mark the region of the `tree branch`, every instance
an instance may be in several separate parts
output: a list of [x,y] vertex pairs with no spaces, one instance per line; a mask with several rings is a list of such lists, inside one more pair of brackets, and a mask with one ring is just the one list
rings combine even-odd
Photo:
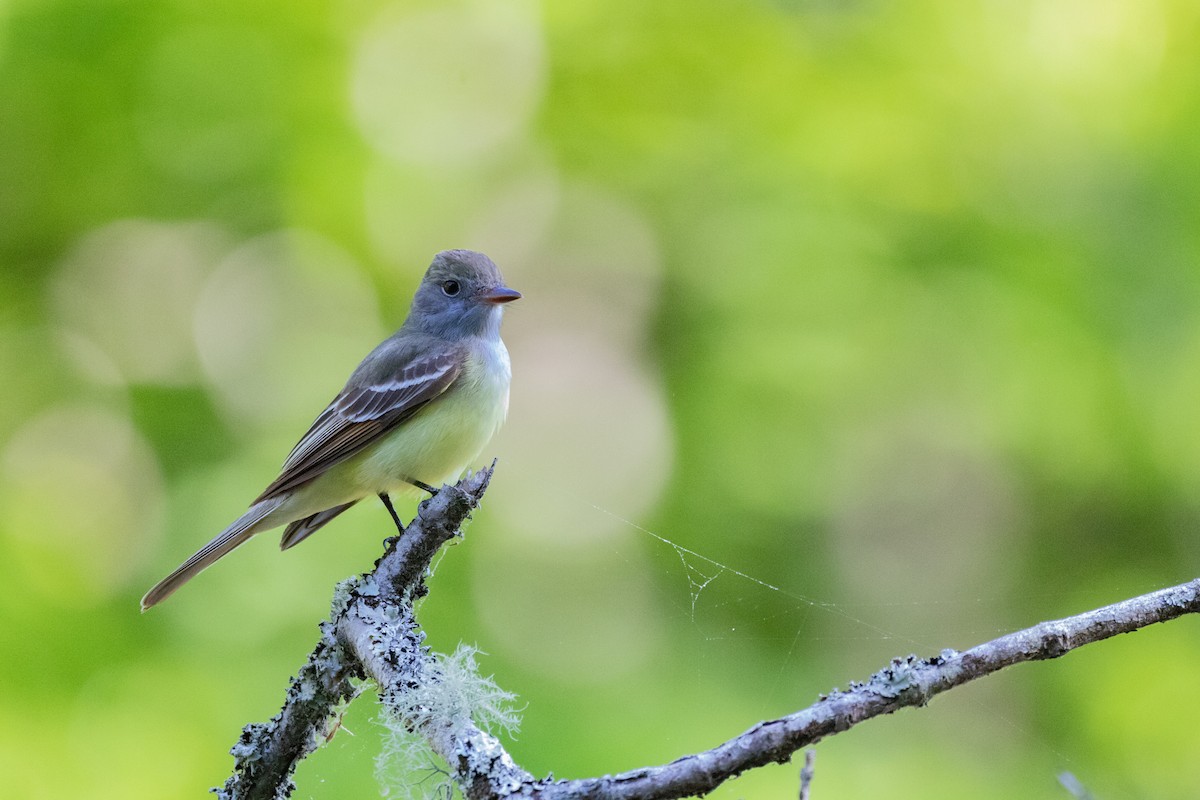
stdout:
[[247,726],[232,752],[236,760],[235,773],[218,793],[221,798],[287,798],[294,787],[290,779],[296,764],[336,730],[339,707],[357,694],[354,679],[368,677],[378,684],[381,701],[393,709],[409,709],[407,722],[449,766],[451,775],[468,800],[519,797],[547,800],[668,800],[707,793],[725,781],[755,767],[788,761],[796,751],[873,717],[928,703],[935,695],[1017,663],[1055,658],[1086,644],[1200,611],[1200,579],[1004,636],[962,652],[947,650],[932,658],[903,657],[844,692],[836,689],[813,705],[783,718],[763,722],[707,751],[682,757],[671,763],[610,776],[573,780],[538,779],[516,765],[497,739],[480,729],[465,712],[441,716],[414,712],[402,699],[422,686],[433,660],[413,615],[412,601],[425,593],[423,578],[436,551],[457,533],[486,490],[494,465],[425,501],[402,537],[392,539],[374,571],[340,585],[330,621],[321,624],[321,640],[289,689],[283,710],[267,723]]
[[[436,550],[457,534],[485,493],[496,465],[491,466],[439,491],[437,495],[419,504],[418,514],[402,536],[389,538],[385,552],[371,572],[343,582],[336,590],[330,619],[321,623],[319,642],[289,687],[282,710],[268,722],[247,725],[231,752],[235,759],[234,773],[221,788],[213,790],[221,800],[269,800],[288,798],[295,787],[291,777],[298,763],[336,732],[340,719],[340,707],[359,694],[355,681],[370,676],[376,678],[382,693],[404,685],[403,672],[385,672],[384,667],[401,667],[400,662],[377,663],[361,625],[372,620],[385,632],[380,636],[400,653],[399,640],[406,635],[412,639],[403,641],[413,653],[428,658],[421,633],[412,618],[412,602],[426,593],[423,581]],[[348,641],[364,647],[372,659],[366,660],[344,646]],[[396,617],[389,616],[393,609],[403,609]],[[364,672],[364,663],[374,668]]]
[[836,689],[808,708],[777,720],[759,723],[742,734],[706,752],[683,757],[669,764],[637,770],[611,777],[578,781],[560,781],[535,794],[543,798],[592,798],[608,800],[663,800],[707,793],[721,783],[757,766],[788,761],[794,752],[873,717],[891,713],[904,707],[925,705],[938,694],[1017,663],[1056,658],[1080,646],[1200,611],[1200,579],[1070,617],[1048,622],[1004,636],[962,652],[947,650],[932,659],[898,658],[863,684],[854,683],[846,693]]
[[805,751],[805,761],[800,773],[799,800],[809,800],[811,784],[815,773],[814,763],[815,759],[815,752],[812,748]]

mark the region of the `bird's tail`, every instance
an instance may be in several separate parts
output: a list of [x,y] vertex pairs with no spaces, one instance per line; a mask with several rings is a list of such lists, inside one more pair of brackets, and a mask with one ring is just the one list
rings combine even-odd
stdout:
[[322,511],[300,520],[294,521],[287,526],[281,539],[280,550],[287,550],[304,540],[344,511],[354,505],[356,501],[351,502]]
[[167,598],[190,579],[246,541],[263,528],[260,523],[264,522],[267,516],[279,506],[281,498],[272,498],[256,503],[226,529],[214,538],[148,591],[141,600],[141,608],[143,612]]

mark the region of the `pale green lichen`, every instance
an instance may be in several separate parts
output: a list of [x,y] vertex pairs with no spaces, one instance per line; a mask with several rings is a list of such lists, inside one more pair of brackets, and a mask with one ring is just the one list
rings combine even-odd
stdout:
[[382,751],[376,761],[376,774],[383,796],[419,799],[452,797],[453,784],[445,767],[427,744],[426,735],[437,731],[457,730],[469,722],[491,734],[502,732],[511,736],[519,729],[520,713],[514,706],[515,696],[499,687],[491,677],[480,676],[476,659],[478,649],[461,644],[450,656],[435,654],[426,660],[418,684],[414,689],[389,696],[382,706],[381,722],[387,731]]
[[343,614],[360,579],[358,576],[345,579],[335,586],[331,602],[331,612],[330,619],[335,620]]

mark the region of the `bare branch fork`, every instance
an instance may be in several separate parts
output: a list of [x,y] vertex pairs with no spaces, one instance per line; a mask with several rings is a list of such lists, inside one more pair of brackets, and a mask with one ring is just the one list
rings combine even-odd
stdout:
[[[949,650],[926,660],[912,655],[897,659],[862,683],[852,683],[847,691],[834,690],[811,706],[779,719],[762,722],[712,749],[665,764],[610,776],[571,780],[539,779],[517,766],[499,742],[463,714],[439,718],[423,713],[406,720],[446,762],[455,782],[469,800],[516,797],[543,800],[668,800],[707,793],[723,782],[757,766],[788,761],[796,751],[871,718],[909,706],[923,706],[939,693],[1021,662],[1056,658],[1080,646],[1200,611],[1199,579],[1060,620],[1045,622],[960,652]],[[422,502],[417,516],[402,536],[393,538],[373,571],[339,585],[331,618],[320,625],[320,641],[290,685],[282,711],[266,723],[247,725],[234,749],[235,771],[223,787],[214,791],[224,800],[289,797],[294,788],[291,778],[295,765],[335,733],[343,706],[358,694],[357,681],[366,677],[378,684],[381,701],[393,708],[409,708],[397,699],[417,690],[430,673],[433,659],[413,614],[413,601],[425,593],[424,579],[435,552],[457,534],[486,491],[495,464]]]

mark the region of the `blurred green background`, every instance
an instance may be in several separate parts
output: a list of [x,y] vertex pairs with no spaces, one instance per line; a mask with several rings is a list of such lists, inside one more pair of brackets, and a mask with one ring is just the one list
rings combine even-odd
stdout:
[[[244,509],[361,357],[403,319],[412,290],[434,251],[465,246],[489,252],[524,295],[504,323],[515,372],[509,425],[484,454],[502,463],[466,540],[443,557],[420,615],[436,649],[477,644],[482,668],[526,705],[512,754],[534,773],[576,778],[664,762],[796,709],[910,651],[925,655],[1189,579],[1200,560],[1200,139],[1200,7],[1185,0],[1047,0],[1036,2],[375,2],[10,0],[0,5],[0,501],[0,770],[8,798],[189,798],[226,779],[240,726],[269,717],[313,642],[336,581],[369,567],[391,525],[379,504],[365,503],[284,556],[264,535],[144,617],[136,609],[141,592]],[[1054,776],[1070,770],[1099,798],[1193,798],[1200,786],[1200,641],[1195,620],[1184,620],[1003,674],[821,744],[813,797],[1066,798]],[[382,735],[369,697],[351,708],[344,733],[300,767],[297,798],[375,797]],[[800,764],[762,769],[718,790],[717,798],[793,796]]]

